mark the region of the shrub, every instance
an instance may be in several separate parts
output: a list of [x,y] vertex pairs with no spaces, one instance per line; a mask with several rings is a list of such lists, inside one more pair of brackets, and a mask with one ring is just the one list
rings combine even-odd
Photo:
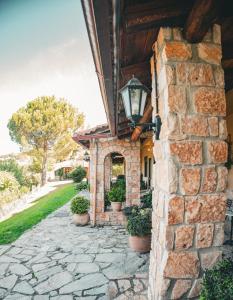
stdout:
[[7,159],[9,160],[1,161],[0,162],[0,171],[6,171],[12,173],[17,181],[18,181],[19,185],[24,186],[22,185],[27,185],[23,171],[23,168],[19,166],[17,162],[13,159]]
[[108,200],[112,202],[124,202],[125,200],[125,190],[123,189],[119,186],[115,186],[110,189],[110,190],[107,194]]
[[142,207],[145,208],[152,208],[152,192],[148,192],[150,193],[144,195],[141,199]]
[[126,184],[125,179],[119,176],[119,177],[116,182],[112,184],[112,187],[120,187],[125,190],[126,186]]
[[21,187],[20,188],[20,195],[23,195],[29,192],[30,190],[27,186],[23,186]]
[[89,200],[84,197],[80,196],[77,196],[73,198],[71,202],[71,209],[72,213],[77,214],[84,214],[88,212],[89,206]]
[[233,300],[233,261],[228,259],[229,260],[224,260],[220,262],[210,270],[206,270],[203,277],[203,284],[202,282],[203,287],[202,288],[200,300]]
[[111,203],[111,202],[108,197],[108,192],[105,192],[104,199],[105,209],[112,204]]
[[128,216],[127,229],[130,235],[133,236],[145,236],[151,234],[152,223],[151,222],[151,209],[145,208],[146,209],[139,208],[134,211]]
[[14,176],[9,172],[4,171],[0,171],[0,207],[6,203],[9,203],[15,200],[20,197],[20,186],[18,182]]
[[69,172],[69,176],[68,177],[73,179],[74,182],[78,183],[82,181],[86,176],[86,172],[85,168],[81,167],[83,166],[78,166],[77,168],[70,173]]
[[0,171],[0,191],[8,190],[13,191],[17,189],[19,189],[19,184],[18,182],[12,173],[5,171]]
[[133,206],[125,206],[127,207],[123,208],[123,212],[124,214],[127,218],[133,214],[137,214],[140,208],[140,207],[136,205],[131,205]]
[[89,190],[89,184],[86,182],[81,182],[76,185],[76,190],[79,192],[83,190]]

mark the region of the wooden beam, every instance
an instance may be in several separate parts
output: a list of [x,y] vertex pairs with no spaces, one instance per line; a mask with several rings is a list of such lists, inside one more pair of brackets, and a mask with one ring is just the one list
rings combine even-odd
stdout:
[[149,87],[151,86],[151,82],[150,65],[149,61],[147,61],[145,62],[139,63],[122,67],[121,68],[122,82],[121,82],[123,85],[127,83],[132,77],[133,75],[138,78],[141,82]]
[[185,25],[184,31],[184,35],[187,40],[188,41],[193,43],[200,42],[203,38],[212,24],[218,19],[219,12],[218,9],[219,9],[218,0],[196,0],[193,7],[190,12]]
[[[222,65],[223,69],[232,69],[233,67],[233,58],[229,59],[226,59],[222,60]],[[232,55],[233,57],[233,54]]]
[[192,1],[180,0],[173,3],[173,4],[169,3],[159,4],[155,1],[148,4],[144,3],[137,5],[133,7],[126,8],[126,20],[125,25],[127,33],[133,33],[141,30],[145,30],[150,29],[155,27],[168,26],[179,26],[183,25],[187,15],[192,5]]
[[[145,123],[150,121],[152,116],[153,107],[152,107],[151,103],[149,103],[146,108],[143,116],[140,120],[139,122],[141,123]],[[140,136],[141,132],[142,134],[143,126],[137,126],[134,130],[131,136],[131,141],[133,142],[137,141]]]

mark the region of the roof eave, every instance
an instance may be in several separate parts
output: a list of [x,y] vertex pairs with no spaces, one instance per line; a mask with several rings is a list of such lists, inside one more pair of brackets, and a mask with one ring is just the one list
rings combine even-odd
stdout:
[[94,0],[82,0],[82,6],[87,29],[90,43],[95,66],[100,88],[101,93],[109,127],[112,135],[115,136],[116,134],[116,103],[115,99],[116,95],[116,86],[115,82],[117,77],[114,62],[116,62],[115,56],[116,50],[112,51],[112,42],[109,38],[115,35],[115,29],[111,26],[110,17],[110,2],[107,0],[101,0],[101,6]]

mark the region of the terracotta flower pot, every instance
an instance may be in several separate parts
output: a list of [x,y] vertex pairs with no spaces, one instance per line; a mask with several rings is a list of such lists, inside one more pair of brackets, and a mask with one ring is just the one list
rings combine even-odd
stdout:
[[121,211],[122,205],[122,203],[120,202],[111,202],[111,206],[113,211],[117,212]]
[[145,236],[129,236],[129,245],[131,249],[137,252],[144,253],[149,252],[151,248],[151,235],[147,235]]
[[73,214],[73,223],[76,225],[81,225],[83,226],[88,224],[90,218],[88,213],[84,213],[86,214]]

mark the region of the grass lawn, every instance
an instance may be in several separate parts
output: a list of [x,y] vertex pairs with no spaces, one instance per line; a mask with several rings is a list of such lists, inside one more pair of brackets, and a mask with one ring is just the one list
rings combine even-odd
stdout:
[[21,212],[14,215],[10,218],[0,223],[0,244],[7,244],[13,242],[27,230],[33,226],[38,223],[48,215],[54,211],[68,202],[77,192],[75,188],[74,184],[67,184],[57,188],[56,190],[36,200],[34,205]]

